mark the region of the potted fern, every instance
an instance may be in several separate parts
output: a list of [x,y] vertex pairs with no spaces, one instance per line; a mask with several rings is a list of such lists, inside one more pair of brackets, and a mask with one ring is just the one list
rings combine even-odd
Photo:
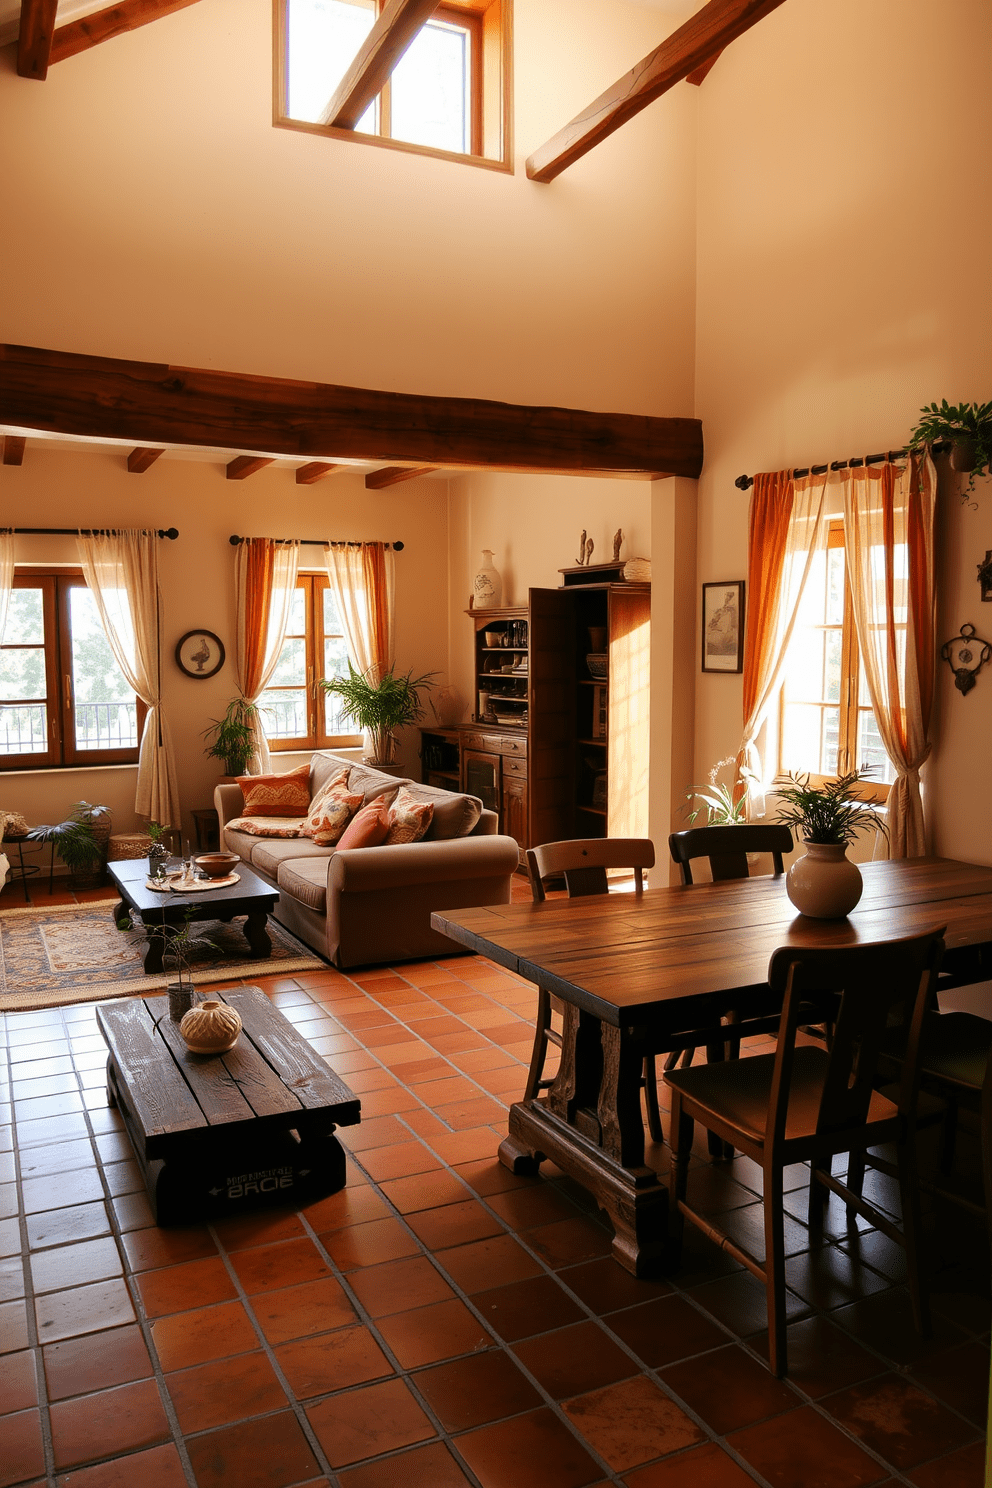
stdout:
[[810,785],[809,774],[789,775],[786,782],[775,786],[781,804],[776,821],[791,828],[804,842],[806,853],[791,865],[785,880],[788,897],[800,912],[814,918],[842,918],[858,904],[864,887],[859,868],[846,857],[847,848],[862,831],[877,830],[887,834],[885,823],[870,801],[857,794],[855,787],[872,773],[868,768],[848,773],[818,788]]
[[910,434],[909,449],[916,450],[939,443],[951,442],[951,468],[969,474],[964,496],[973,491],[976,478],[986,470],[992,459],[992,402],[981,404],[973,402],[949,406],[945,398],[939,406],[934,402],[920,410],[921,418]]
[[221,720],[213,720],[201,736],[207,740],[209,747],[204,751],[207,756],[223,761],[226,775],[231,776],[244,776],[255,749],[255,735],[253,725],[257,724],[260,714],[258,706],[241,696],[231,700]]
[[397,674],[391,668],[376,681],[371,677],[372,669],[362,673],[356,672],[349,661],[347,678],[321,678],[317,684],[325,693],[340,697],[344,712],[368,738],[370,752],[366,757],[367,764],[391,764],[395,742],[394,730],[414,723],[424,716],[421,694],[432,686],[436,671],[414,677],[411,670],[404,674]]

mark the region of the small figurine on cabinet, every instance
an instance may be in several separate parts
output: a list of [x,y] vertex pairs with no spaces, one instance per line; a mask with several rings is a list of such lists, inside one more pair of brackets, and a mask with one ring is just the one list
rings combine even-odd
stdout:
[[580,535],[580,544],[579,555],[577,561],[577,566],[583,566],[585,563],[586,535],[586,530],[583,530]]
[[619,562],[620,556],[620,551],[624,540],[624,536],[622,529],[618,529],[613,538],[613,563]]

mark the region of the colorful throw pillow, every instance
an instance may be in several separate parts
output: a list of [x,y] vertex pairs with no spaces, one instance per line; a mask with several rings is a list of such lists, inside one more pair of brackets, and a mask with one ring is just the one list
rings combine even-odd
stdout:
[[304,818],[293,819],[251,816],[242,816],[226,823],[225,827],[257,837],[282,838],[295,838],[301,836]]
[[337,845],[339,851],[351,848],[379,846],[385,842],[389,826],[389,816],[388,807],[385,802],[374,801],[357,812],[346,828]]
[[402,786],[388,812],[388,830],[385,839],[385,845],[414,842],[423,839],[432,821],[434,807],[432,802],[418,801],[406,787]]
[[302,835],[311,837],[317,845],[332,846],[337,843],[351,818],[364,804],[363,793],[349,791],[347,787],[348,772],[346,767],[326,784],[315,799],[302,829]]
[[237,778],[244,797],[244,815],[258,817],[295,817],[306,816],[310,806],[309,781],[309,764],[304,764],[292,771],[282,775],[244,776]]

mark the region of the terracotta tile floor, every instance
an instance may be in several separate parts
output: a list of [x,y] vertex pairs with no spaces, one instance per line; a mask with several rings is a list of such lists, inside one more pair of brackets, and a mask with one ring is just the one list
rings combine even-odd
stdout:
[[[865,1226],[848,1230],[842,1210],[830,1209],[821,1240],[806,1229],[803,1167],[789,1172],[790,1379],[776,1382],[767,1372],[763,1290],[703,1237],[690,1235],[679,1275],[638,1283],[609,1258],[609,1233],[577,1186],[551,1167],[540,1179],[515,1178],[495,1160],[508,1104],[523,1087],[533,990],[479,957],[341,973],[330,969],[256,981],[363,1099],[364,1123],[341,1134],[350,1152],[348,1188],[313,1205],[165,1232],[155,1228],[118,1114],[106,1106],[102,1049],[91,1004],[0,1018],[0,1488],[319,1488],[596,1488],[609,1483],[634,1488],[845,1488],[894,1482],[919,1488],[975,1488],[983,1482],[989,1346],[988,1243],[957,1214],[935,1216],[934,1338],[923,1342],[912,1330],[899,1250]],[[700,1205],[749,1242],[760,1232],[760,1175],[746,1159],[709,1166],[702,1147],[693,1179]],[[874,1197],[891,1209],[891,1188],[878,1181]],[[665,1149],[649,1148],[650,1160],[663,1169]]]

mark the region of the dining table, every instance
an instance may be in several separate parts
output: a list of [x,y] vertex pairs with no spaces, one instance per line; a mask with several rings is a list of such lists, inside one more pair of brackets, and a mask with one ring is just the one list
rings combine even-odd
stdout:
[[561,999],[564,1008],[561,1059],[551,1088],[510,1106],[507,1135],[499,1149],[500,1160],[517,1173],[534,1172],[547,1159],[589,1190],[614,1227],[614,1259],[635,1275],[646,1275],[664,1263],[667,1246],[667,1189],[662,1176],[647,1162],[640,1094],[644,1057],[667,1047],[677,1032],[716,1022],[729,1012],[768,1011],[767,966],[774,951],[783,945],[801,948],[873,944],[943,928],[948,986],[992,980],[992,867],[932,856],[860,864],[864,892],[856,908],[844,919],[813,919],[797,912],[787,897],[785,876],[772,874],[736,880],[494,905],[431,914],[433,928]]

